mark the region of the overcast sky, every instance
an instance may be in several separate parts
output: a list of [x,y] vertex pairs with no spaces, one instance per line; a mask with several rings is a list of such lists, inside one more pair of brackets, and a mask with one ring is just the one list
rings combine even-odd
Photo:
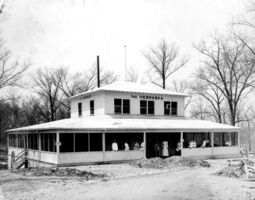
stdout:
[[245,0],[127,0],[47,0],[8,0],[6,11],[8,11],[8,20],[2,22],[2,36],[6,41],[7,46],[18,58],[30,59],[33,65],[30,71],[38,67],[43,66],[56,67],[60,65],[69,65],[74,72],[82,71],[90,67],[96,60],[96,55],[100,55],[101,64],[104,68],[111,69],[115,71],[124,77],[124,45],[127,45],[127,66],[133,66],[143,71],[147,64],[141,52],[151,45],[157,44],[160,39],[164,38],[170,42],[175,42],[180,48],[181,53],[189,55],[191,59],[186,68],[178,73],[177,76],[182,77],[184,74],[189,75],[199,63],[199,58],[191,45],[198,42],[216,29],[220,30],[224,30],[229,22],[235,17],[244,13]]

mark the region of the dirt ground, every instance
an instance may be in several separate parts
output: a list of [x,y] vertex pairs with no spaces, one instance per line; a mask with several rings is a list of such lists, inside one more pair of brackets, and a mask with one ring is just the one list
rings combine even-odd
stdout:
[[78,169],[85,170],[95,173],[105,174],[109,177],[98,180],[87,181],[79,177],[44,177],[24,176],[20,174],[11,173],[7,170],[0,171],[0,200],[5,199],[18,199],[22,200],[37,199],[88,199],[111,199],[115,200],[126,199],[150,200],[154,199],[193,200],[191,199],[215,200],[226,199],[239,200],[246,200],[255,199],[255,182],[240,179],[216,176],[215,172],[227,165],[227,160],[210,160],[211,168],[198,168],[190,169],[186,168],[170,170],[152,169],[137,168],[126,164],[120,164],[85,166],[77,167]]

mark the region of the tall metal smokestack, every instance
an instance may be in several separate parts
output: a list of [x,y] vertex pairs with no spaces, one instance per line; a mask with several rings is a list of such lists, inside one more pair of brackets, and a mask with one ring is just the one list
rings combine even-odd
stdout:
[[99,56],[97,56],[97,83],[98,89],[100,86],[100,73],[99,60]]

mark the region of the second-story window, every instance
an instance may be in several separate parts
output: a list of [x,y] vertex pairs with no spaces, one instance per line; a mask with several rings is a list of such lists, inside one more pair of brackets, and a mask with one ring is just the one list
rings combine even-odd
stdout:
[[148,114],[152,114],[153,116],[154,112],[154,101],[148,101]]
[[140,103],[140,114],[146,115],[147,113],[147,101],[145,100],[141,100]]
[[94,100],[91,100],[90,103],[90,115],[94,115]]
[[141,100],[140,103],[140,114],[145,115],[147,114],[152,115],[154,114],[154,101]]
[[82,115],[82,103],[80,103],[82,102],[78,103],[78,116],[81,117]]
[[176,116],[177,114],[177,109],[178,105],[177,102],[175,102],[165,101],[164,104],[164,113],[165,115],[169,115]]
[[177,115],[177,102],[171,102],[171,115]]
[[114,113],[117,114],[121,114],[122,100],[120,99],[114,99]]
[[169,101],[165,101],[164,104],[164,115],[170,115],[170,102]]
[[130,100],[128,99],[114,99],[114,113],[117,114],[130,114]]
[[123,114],[130,114],[130,100],[128,99],[123,99]]

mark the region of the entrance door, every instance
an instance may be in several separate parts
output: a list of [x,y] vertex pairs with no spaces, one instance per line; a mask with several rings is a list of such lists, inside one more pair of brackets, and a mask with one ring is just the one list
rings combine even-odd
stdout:
[[175,155],[176,148],[178,143],[180,140],[180,133],[173,132],[169,133],[156,132],[154,133],[146,133],[146,158],[159,157],[164,157],[164,155],[167,155],[165,151],[166,151],[166,144],[168,144],[168,155],[171,156]]

